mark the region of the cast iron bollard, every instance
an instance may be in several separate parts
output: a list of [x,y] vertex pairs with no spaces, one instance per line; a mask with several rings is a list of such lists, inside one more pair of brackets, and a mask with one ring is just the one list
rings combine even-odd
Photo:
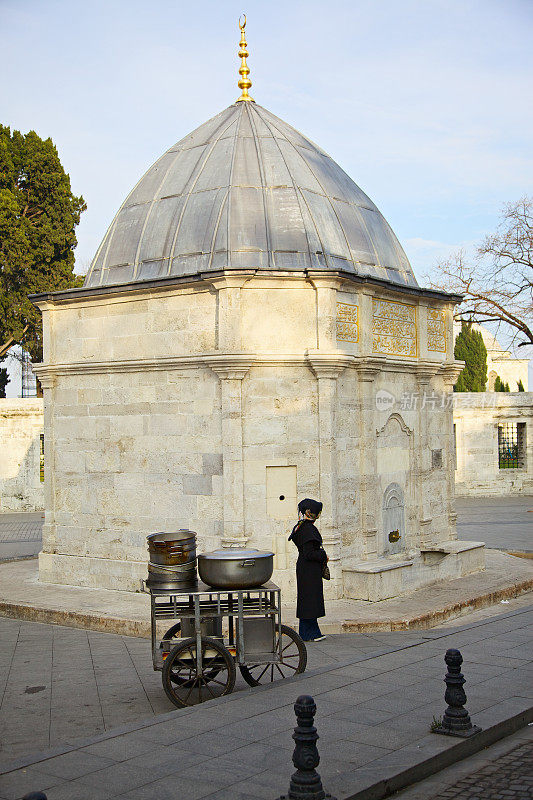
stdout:
[[463,662],[463,658],[459,650],[450,649],[446,651],[445,660],[448,670],[444,679],[446,684],[445,700],[448,704],[441,723],[431,728],[435,733],[466,738],[482,730],[480,727],[472,725],[470,717],[465,707],[466,695],[463,687],[465,680],[460,670]]
[[296,771],[291,778],[288,795],[282,795],[278,800],[337,800],[324,791],[320,776],[316,771],[320,759],[315,741],[319,738],[313,723],[316,710],[316,704],[311,696],[301,695],[296,701],[294,708],[298,723],[294,730],[293,736],[295,747],[292,758]]

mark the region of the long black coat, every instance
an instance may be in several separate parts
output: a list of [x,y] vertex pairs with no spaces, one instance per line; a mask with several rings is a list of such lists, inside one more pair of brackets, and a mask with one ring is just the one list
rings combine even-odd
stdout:
[[296,565],[297,591],[297,607],[296,616],[300,619],[312,619],[325,616],[322,573],[322,567],[327,558],[326,554],[322,547],[322,538],[317,528],[309,521],[304,521],[298,529],[294,529],[289,538],[294,542],[298,550],[298,557]]

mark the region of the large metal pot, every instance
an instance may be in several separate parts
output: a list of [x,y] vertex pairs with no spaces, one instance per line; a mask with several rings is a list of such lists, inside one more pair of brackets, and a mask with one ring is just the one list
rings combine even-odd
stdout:
[[163,590],[181,590],[195,587],[197,582],[196,557],[196,535],[194,531],[183,529],[176,532],[161,532],[152,534],[147,537],[149,552],[148,575],[147,585],[152,588]]
[[238,549],[229,548],[198,555],[198,569],[201,580],[206,584],[214,588],[225,589],[243,589],[261,586],[271,578],[273,570],[273,552],[250,549]]
[[176,532],[161,532],[152,534],[147,537],[150,558],[150,562],[154,564],[159,564],[168,566],[188,563],[194,561],[196,557],[196,532],[185,529],[182,529]]

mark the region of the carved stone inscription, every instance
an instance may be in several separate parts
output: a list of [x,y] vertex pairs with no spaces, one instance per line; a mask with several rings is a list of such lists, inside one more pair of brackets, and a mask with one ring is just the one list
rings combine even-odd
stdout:
[[417,341],[416,310],[415,306],[401,303],[373,298],[373,307],[372,330],[373,343],[372,348],[374,353],[392,354],[413,357],[417,357]]
[[446,353],[446,328],[445,311],[440,309],[431,308],[427,308],[427,347],[429,351]]
[[352,342],[358,342],[359,335],[358,324],[358,306],[344,303],[337,303],[337,309],[336,332],[337,340]]

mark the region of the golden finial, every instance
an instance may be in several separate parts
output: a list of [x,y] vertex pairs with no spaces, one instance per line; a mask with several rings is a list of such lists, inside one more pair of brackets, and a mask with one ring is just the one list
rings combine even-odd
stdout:
[[236,102],[246,101],[251,102],[255,102],[252,97],[248,94],[248,89],[251,87],[252,83],[248,76],[249,76],[250,70],[247,65],[246,59],[248,58],[247,43],[245,38],[246,16],[244,13],[244,22],[241,24],[241,18],[239,18],[239,27],[241,32],[240,47],[238,54],[241,59],[241,64],[239,71],[241,78],[238,83],[239,88],[243,91],[241,95]]

